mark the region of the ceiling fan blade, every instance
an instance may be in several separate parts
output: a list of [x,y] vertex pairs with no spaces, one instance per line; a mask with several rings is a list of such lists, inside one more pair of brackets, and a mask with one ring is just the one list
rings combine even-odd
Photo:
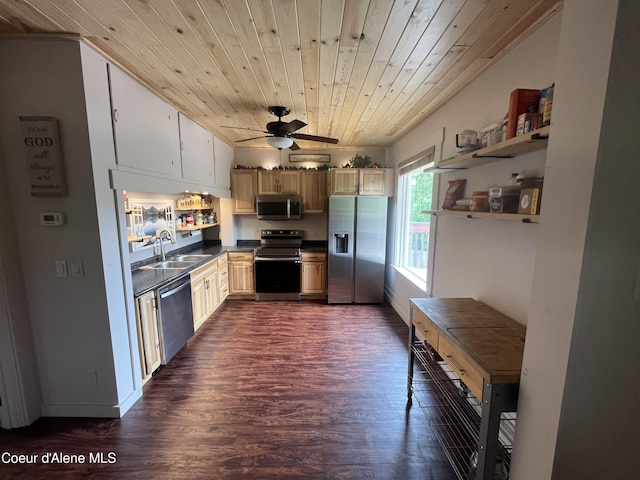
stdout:
[[292,121],[287,123],[282,124],[280,128],[281,132],[289,134],[294,132],[306,126],[307,125],[306,123],[296,119]]
[[340,141],[337,139],[326,137],[317,136],[304,134],[298,134],[294,133],[289,135],[290,137],[303,140],[315,141],[320,142],[336,144]]
[[263,130],[250,128],[231,126],[220,126],[220,128],[229,128],[245,130],[254,131],[265,133],[271,133]]
[[300,149],[300,148],[295,142],[288,148],[291,150],[295,151]]
[[236,143],[244,142],[254,140],[263,138],[267,138],[267,136],[260,136],[258,137],[253,137],[245,139],[239,140],[236,141]]

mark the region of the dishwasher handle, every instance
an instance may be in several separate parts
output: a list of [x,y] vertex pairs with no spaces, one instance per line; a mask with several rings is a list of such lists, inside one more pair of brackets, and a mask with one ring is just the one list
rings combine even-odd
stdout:
[[[183,283],[179,284],[179,285],[174,287],[169,290],[162,291],[164,290],[161,289],[159,293],[160,294],[160,298],[162,299],[177,293],[182,290],[186,288],[190,287],[190,280],[188,280]],[[164,287],[167,288],[171,288],[169,287]]]

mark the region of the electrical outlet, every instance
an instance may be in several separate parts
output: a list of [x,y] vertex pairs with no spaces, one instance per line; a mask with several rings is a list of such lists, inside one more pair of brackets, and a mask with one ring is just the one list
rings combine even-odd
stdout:
[[94,369],[86,369],[85,372],[86,385],[97,385],[98,383],[97,375],[97,371]]

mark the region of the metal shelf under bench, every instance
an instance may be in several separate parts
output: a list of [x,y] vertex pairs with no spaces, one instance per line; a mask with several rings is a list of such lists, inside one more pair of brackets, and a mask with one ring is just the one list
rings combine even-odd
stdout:
[[[500,435],[501,426],[506,422],[514,423],[517,402],[520,373],[526,332],[525,327],[478,301],[470,298],[417,298],[409,300],[411,321],[409,344],[408,399],[410,405],[414,394],[421,407],[425,407],[432,428],[459,478],[463,480],[486,480],[506,477],[509,468],[511,447]],[[416,359],[426,380],[418,381],[414,374]],[[424,342],[417,337],[418,331]]]

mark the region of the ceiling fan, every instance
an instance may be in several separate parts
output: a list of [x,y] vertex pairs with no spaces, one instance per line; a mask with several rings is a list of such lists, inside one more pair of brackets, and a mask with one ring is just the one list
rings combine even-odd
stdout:
[[248,128],[228,126],[221,126],[224,128],[235,128],[247,130],[259,131],[270,135],[265,136],[253,137],[237,141],[236,143],[244,142],[254,140],[260,138],[266,138],[269,145],[280,150],[286,148],[293,150],[298,150],[301,148],[295,143],[294,139],[322,142],[326,143],[337,144],[339,139],[298,133],[293,133],[307,125],[306,123],[296,119],[290,122],[283,122],[281,118],[291,113],[290,108],[283,106],[269,106],[267,111],[279,119],[276,121],[267,123],[266,130],[260,130]]

